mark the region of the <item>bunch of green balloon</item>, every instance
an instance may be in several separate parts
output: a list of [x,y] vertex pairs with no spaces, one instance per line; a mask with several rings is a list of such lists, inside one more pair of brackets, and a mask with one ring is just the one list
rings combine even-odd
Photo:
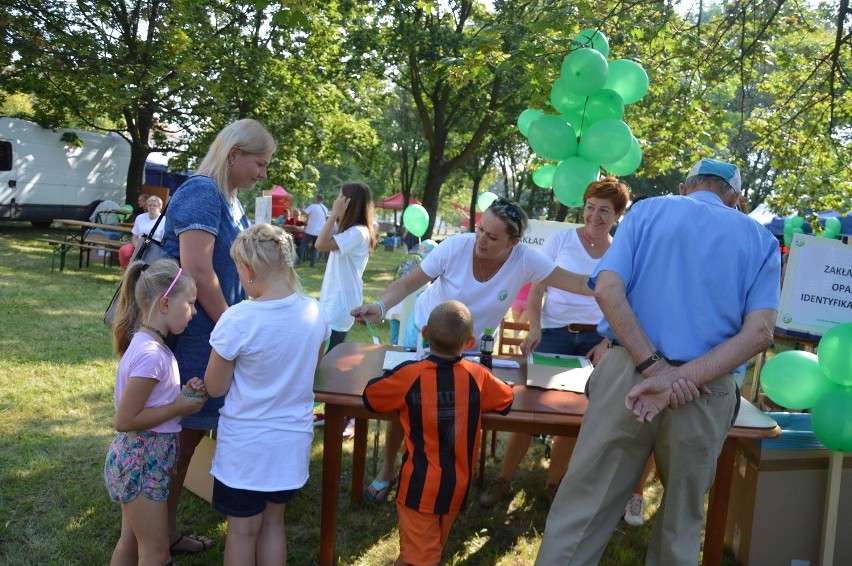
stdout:
[[422,205],[416,204],[411,204],[403,211],[403,224],[410,233],[419,238],[424,235],[428,227],[429,219],[429,215],[427,211]]
[[[533,181],[540,187],[552,186],[556,197],[567,206],[582,205],[582,194],[588,184],[596,179],[602,167],[613,175],[630,175],[638,169],[642,160],[642,148],[626,123],[622,121],[625,105],[638,101],[647,93],[649,85],[648,76],[639,64],[629,60],[619,59],[606,63],[609,55],[609,41],[600,30],[586,29],[577,34],[572,43],[572,50],[563,60],[560,77],[552,86],[549,103],[560,115],[546,114],[540,109],[525,109],[518,118],[519,131],[527,137],[533,151],[543,159],[560,162],[555,167],[549,164],[534,173]],[[569,171],[580,176],[569,179]]]
[[828,217],[825,221],[823,236],[825,238],[831,239],[835,239],[840,233],[842,228],[842,224],[839,218],[833,217]]
[[821,397],[813,408],[812,415],[814,431],[818,439],[829,449],[844,452],[852,452],[852,322],[834,326],[825,333],[818,345],[818,359],[820,367],[829,380],[838,386],[836,390],[831,390]]
[[785,218],[783,232],[784,230],[784,245],[789,248],[792,243],[792,239],[794,235],[804,233],[804,227],[805,222],[804,218],[797,216],[793,216]]
[[788,409],[812,409],[812,421],[815,434],[822,444],[833,451],[852,452],[852,323],[838,324],[828,330],[819,342],[817,355],[801,351],[785,351],[774,356],[764,365],[760,375],[760,382],[764,391],[772,401]]

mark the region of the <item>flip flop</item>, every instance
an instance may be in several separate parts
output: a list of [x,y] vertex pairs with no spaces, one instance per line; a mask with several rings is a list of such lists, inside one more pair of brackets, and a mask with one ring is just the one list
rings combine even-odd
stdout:
[[[180,534],[179,538],[170,545],[170,554],[199,554],[213,547],[215,543],[212,538],[193,535]],[[180,549],[176,548],[185,538],[200,544],[201,548],[197,550]]]
[[[379,504],[386,503],[389,499],[390,491],[396,486],[396,479],[394,479],[389,482],[380,481],[374,479],[365,491],[364,495],[365,499],[373,503]],[[373,491],[370,491],[371,487]]]

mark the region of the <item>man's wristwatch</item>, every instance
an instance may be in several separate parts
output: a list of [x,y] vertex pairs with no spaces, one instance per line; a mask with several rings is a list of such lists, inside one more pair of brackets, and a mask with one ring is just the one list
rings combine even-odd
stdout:
[[662,353],[658,349],[648,358],[640,364],[636,366],[636,370],[640,373],[644,372],[647,369],[657,362],[665,359]]

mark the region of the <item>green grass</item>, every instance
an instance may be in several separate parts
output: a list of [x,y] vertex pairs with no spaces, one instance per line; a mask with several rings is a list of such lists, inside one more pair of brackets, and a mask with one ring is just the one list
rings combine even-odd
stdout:
[[[117,360],[111,351],[110,335],[100,318],[119,281],[119,270],[93,261],[89,268],[78,269],[73,251],[64,272],[50,271],[50,247],[34,239],[39,236],[58,235],[56,230],[38,230],[21,223],[0,223],[0,293],[3,311],[0,317],[0,563],[7,566],[106,564],[120,531],[120,508],[108,499],[101,475],[105,454],[113,433],[113,380]],[[532,565],[548,513],[542,495],[547,463],[542,445],[536,442],[512,482],[518,493],[511,503],[485,511],[478,506],[479,488],[473,486],[470,508],[457,519],[447,546],[447,564]],[[336,549],[340,564],[376,565],[391,564],[398,552],[395,505],[353,505],[349,499],[351,443],[345,443]],[[315,435],[309,484],[285,511],[290,565],[316,564],[319,542],[322,434]],[[187,492],[182,502],[178,523],[185,532],[207,534],[217,539],[216,547],[200,557],[178,557],[181,566],[221,563],[225,531],[225,519],[199,498]],[[642,564],[652,522],[638,529],[621,523],[613,537],[603,563],[625,565]],[[390,282],[403,253],[378,249],[371,258],[365,277],[365,298],[374,299]],[[314,269],[299,267],[306,292],[318,297],[324,263]],[[652,482],[646,490],[652,511],[659,502],[660,485]],[[355,326],[348,340],[370,342],[369,334],[363,326]],[[488,459],[488,477],[497,475],[500,460]],[[374,463],[372,449],[368,448],[367,474],[370,479]],[[386,324],[377,327],[383,342],[389,338]]]

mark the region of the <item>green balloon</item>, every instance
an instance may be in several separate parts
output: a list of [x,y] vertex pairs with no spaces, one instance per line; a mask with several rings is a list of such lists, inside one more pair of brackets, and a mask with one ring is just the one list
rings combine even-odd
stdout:
[[559,116],[555,115],[543,115],[534,121],[529,128],[528,138],[530,146],[536,154],[545,159],[559,161],[577,154],[577,137],[574,129]]
[[608,68],[606,59],[601,53],[593,49],[586,48],[572,51],[563,61],[561,68],[562,77],[568,79],[568,88],[577,95],[588,96],[601,89],[607,81]]
[[630,148],[633,137],[631,130],[623,121],[612,119],[604,119],[585,127],[579,144],[578,154],[591,162],[599,164],[617,162],[625,156]]
[[586,47],[590,47],[601,53],[605,58],[609,56],[609,40],[603,33],[598,30],[592,29],[587,29],[580,32],[572,41],[572,50]]
[[586,102],[586,97],[576,94],[570,87],[570,79],[566,77],[561,77],[554,82],[551,89],[550,100],[553,107],[558,111],[563,114],[570,111],[581,110]]
[[649,86],[649,80],[647,75],[643,68],[637,63],[633,61],[624,59],[619,59],[609,62],[608,71],[608,76],[603,88],[613,90],[617,92],[621,95],[625,105],[634,103],[639,100],[647,93]]
[[797,216],[793,216],[785,219],[785,228],[788,222],[792,228],[800,228],[804,225],[805,221],[804,217]]
[[544,114],[543,110],[528,108],[523,111],[519,116],[517,122],[518,128],[522,135],[527,136],[530,124]]
[[840,388],[824,395],[815,405],[812,410],[812,422],[815,435],[826,448],[841,452],[852,452],[852,389]]
[[825,222],[825,232],[830,234],[832,238],[837,236],[841,232],[842,224],[839,218],[833,217],[828,217]]
[[768,397],[775,403],[785,408],[797,410],[812,408],[825,393],[835,390],[839,387],[827,378],[821,369],[816,354],[795,350],[789,350],[775,355],[766,362],[760,373],[760,384]]
[[570,110],[561,114],[562,119],[566,121],[574,130],[577,136],[580,136],[584,127],[588,125],[588,122],[582,109],[575,110]]
[[403,213],[403,224],[410,233],[419,238],[424,235],[428,227],[429,219],[429,215],[427,211],[422,205],[416,204],[412,204],[407,207]]
[[567,159],[558,164],[553,176],[553,191],[558,200],[567,206],[572,207],[582,206],[583,201],[583,195],[589,184],[597,179],[600,170],[598,166],[581,157],[574,156]]
[[832,381],[843,386],[852,386],[852,323],[837,324],[828,330],[819,341],[818,350],[819,366],[828,378]]
[[480,193],[477,198],[477,206],[480,211],[486,211],[499,196],[489,191],[485,191],[487,192]]
[[533,172],[532,179],[537,186],[544,188],[548,188],[552,187],[554,174],[557,166],[552,164],[547,164],[540,167],[535,171]]
[[616,162],[602,165],[603,169],[612,175],[621,176],[625,176],[633,174],[640,167],[643,156],[641,146],[635,136],[631,140],[631,145],[626,155]]
[[609,89],[602,89],[588,97],[585,107],[585,115],[589,124],[605,119],[614,119],[619,120],[623,117],[624,111],[624,104],[621,95],[614,91]]

